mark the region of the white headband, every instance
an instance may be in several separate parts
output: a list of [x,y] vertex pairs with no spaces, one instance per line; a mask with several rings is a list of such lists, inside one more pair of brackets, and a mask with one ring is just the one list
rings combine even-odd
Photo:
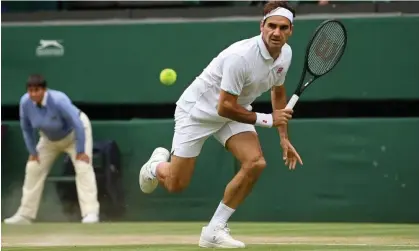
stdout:
[[269,17],[274,16],[281,16],[285,17],[290,20],[291,23],[293,23],[293,16],[292,12],[285,8],[279,7],[270,12],[266,15],[264,16],[263,20],[265,20]]

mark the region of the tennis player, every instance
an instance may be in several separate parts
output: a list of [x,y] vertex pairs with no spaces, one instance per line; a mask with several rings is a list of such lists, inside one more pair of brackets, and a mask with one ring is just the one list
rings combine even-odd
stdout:
[[[62,92],[47,88],[47,83],[41,75],[36,74],[29,76],[27,83],[27,93],[23,95],[20,101],[20,121],[23,137],[29,154],[29,158],[26,164],[26,170],[20,207],[15,215],[5,220],[5,224],[30,224],[37,214],[45,180],[56,157],[61,153],[66,152],[70,156],[75,168],[77,190],[83,223],[97,223],[99,219],[99,203],[97,197],[97,186],[94,172],[91,161],[93,144],[91,126],[89,118],[76,107],[72,103],[68,96]],[[39,142],[35,143],[35,134],[38,130],[40,135]]]
[[[154,150],[149,160],[142,166],[139,177],[140,187],[144,193],[152,193],[159,183],[170,192],[179,192],[188,186],[193,172],[197,156],[208,137],[213,136],[241,162],[241,169],[227,186],[223,198],[208,225],[203,227],[198,246],[210,248],[243,248],[246,244],[231,237],[227,224],[230,217],[250,192],[266,165],[256,131],[254,126],[278,128],[285,164],[291,169],[295,169],[297,161],[302,164],[301,158],[290,142],[287,132],[287,123],[292,116],[292,110],[283,109],[287,102],[284,81],[292,60],[292,51],[286,40],[292,35],[295,12],[286,2],[268,2],[264,7],[264,16],[260,23],[260,35],[234,43],[219,54],[183,93],[177,102],[175,114],[175,130],[172,145],[171,153],[166,149],[159,147]],[[251,103],[267,90],[271,90],[273,113],[269,114],[252,112]]]

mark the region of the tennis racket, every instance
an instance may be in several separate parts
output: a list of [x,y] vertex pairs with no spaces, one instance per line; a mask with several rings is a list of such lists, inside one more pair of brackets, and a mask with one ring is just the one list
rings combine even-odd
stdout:
[[292,109],[295,105],[302,94],[315,80],[325,75],[335,67],[343,56],[347,42],[347,34],[346,29],[340,21],[336,20],[326,20],[319,25],[315,31],[313,36],[307,45],[304,63],[304,67],[301,76],[300,82],[285,109]]

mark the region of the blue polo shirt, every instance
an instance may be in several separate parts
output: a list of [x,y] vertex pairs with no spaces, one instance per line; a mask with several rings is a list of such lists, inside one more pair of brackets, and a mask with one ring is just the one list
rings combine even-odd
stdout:
[[20,102],[20,108],[19,112],[20,118],[20,123],[24,139],[27,149],[31,155],[37,155],[35,137],[35,131],[41,131],[50,141],[58,141],[66,137],[74,130],[76,142],[76,149],[77,153],[83,153],[85,150],[85,136],[84,127],[80,118],[80,111],[71,101],[65,93],[47,88],[44,98],[40,107],[32,101],[27,93],[22,96]]

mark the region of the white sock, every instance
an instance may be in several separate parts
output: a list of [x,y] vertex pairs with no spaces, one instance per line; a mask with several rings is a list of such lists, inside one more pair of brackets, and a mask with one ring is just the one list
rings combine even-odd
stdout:
[[209,224],[208,223],[208,228],[210,228],[212,229],[219,224],[226,224],[229,219],[234,212],[236,210],[227,206],[222,202],[221,201],[211,220]]

